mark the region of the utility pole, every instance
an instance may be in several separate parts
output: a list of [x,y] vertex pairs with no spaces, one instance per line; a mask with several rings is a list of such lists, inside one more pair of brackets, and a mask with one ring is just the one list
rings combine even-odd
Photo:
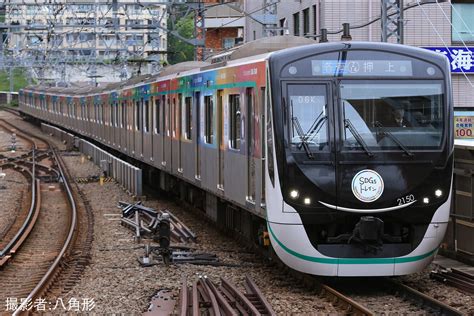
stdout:
[[395,37],[398,44],[404,44],[403,33],[403,0],[381,0],[381,25],[382,29],[381,36],[381,42],[389,42],[389,38]]
[[194,37],[196,41],[195,52],[195,60],[201,61],[205,59],[205,31],[206,33],[205,26],[205,12],[203,2],[200,0],[195,4],[194,24],[195,28],[194,33]]

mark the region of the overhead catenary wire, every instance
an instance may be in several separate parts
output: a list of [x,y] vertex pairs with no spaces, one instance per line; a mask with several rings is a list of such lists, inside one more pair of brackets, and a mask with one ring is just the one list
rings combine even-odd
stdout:
[[[420,9],[421,9],[423,14],[428,21],[431,26],[435,32],[439,39],[440,39],[444,46],[448,51],[448,52],[452,52],[451,51],[443,38],[428,15],[425,10],[421,5],[419,5]],[[472,87],[474,87],[474,85],[469,78],[461,66],[460,69],[463,75],[471,86]],[[416,1],[419,3],[419,0]]]

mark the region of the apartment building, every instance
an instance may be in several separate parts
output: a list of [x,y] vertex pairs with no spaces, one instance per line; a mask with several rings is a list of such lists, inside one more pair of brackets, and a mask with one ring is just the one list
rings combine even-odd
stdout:
[[[8,41],[8,47],[13,50],[19,47],[33,51],[46,51],[50,54],[56,54],[64,60],[72,62],[93,57],[101,61],[107,62],[121,57],[132,58],[146,58],[154,54],[159,61],[166,61],[167,39],[167,15],[165,6],[153,4],[152,0],[142,0],[136,3],[124,0],[111,1],[103,0],[58,0],[54,1],[38,0],[6,0],[6,23],[12,25],[11,31],[11,37]],[[15,29],[14,25],[20,26]]]
[[[474,107],[474,18],[474,1],[468,0],[453,0],[446,2],[425,1],[419,0],[420,6],[417,1],[404,1],[404,44],[421,47],[436,51],[445,55],[450,59],[452,75],[454,103],[456,109],[468,109]],[[381,41],[381,20],[375,20],[381,16],[381,0],[299,0],[297,1],[280,1],[277,6],[277,19],[276,24],[279,34],[288,34],[313,38],[320,33],[320,28],[325,28],[330,32],[342,30],[342,23],[350,23],[352,40],[357,41]],[[247,39],[263,37],[262,26],[257,23],[247,23],[246,28]],[[265,0],[247,0],[246,4],[253,9],[265,6]],[[341,33],[328,35],[328,41],[341,41]],[[390,41],[396,41],[393,37]]]

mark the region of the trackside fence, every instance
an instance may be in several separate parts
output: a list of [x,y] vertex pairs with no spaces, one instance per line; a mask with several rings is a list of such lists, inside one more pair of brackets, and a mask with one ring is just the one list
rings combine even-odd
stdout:
[[41,128],[44,132],[60,139],[69,147],[69,143],[72,147],[76,147],[79,151],[85,155],[97,165],[109,176],[113,178],[134,196],[142,196],[142,169],[136,167],[125,161],[121,160],[89,142],[83,139],[77,137],[58,128],[41,122]]

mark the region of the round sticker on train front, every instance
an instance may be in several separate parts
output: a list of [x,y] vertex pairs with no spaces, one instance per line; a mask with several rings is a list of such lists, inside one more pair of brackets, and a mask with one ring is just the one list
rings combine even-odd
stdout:
[[363,202],[368,203],[376,201],[382,194],[384,189],[384,183],[382,177],[375,171],[369,169],[365,169],[357,173],[354,177],[352,181],[352,191],[355,197],[359,200]]

